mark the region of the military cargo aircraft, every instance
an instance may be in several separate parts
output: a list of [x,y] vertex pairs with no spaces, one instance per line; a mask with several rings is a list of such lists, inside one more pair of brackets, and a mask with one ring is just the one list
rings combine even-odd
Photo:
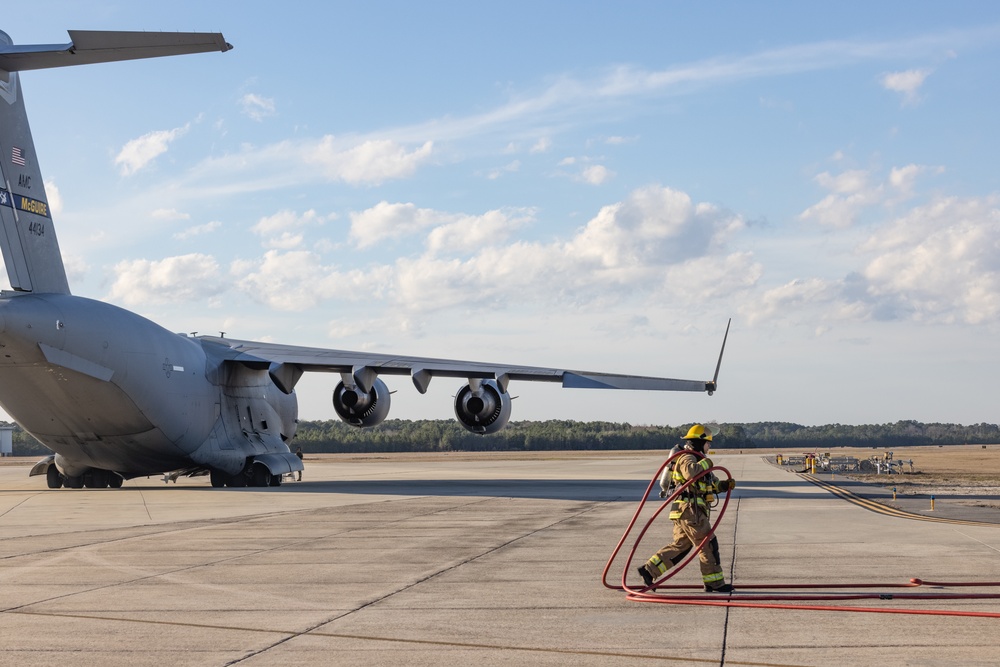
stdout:
[[173,333],[148,319],[113,305],[71,294],[27,118],[19,73],[30,70],[232,49],[220,33],[176,33],[69,31],[70,43],[49,45],[16,45],[0,31],[0,243],[12,290],[0,293],[0,405],[23,428],[55,453],[34,465],[30,475],[45,475],[49,488],[120,487],[125,479],[156,474],[209,476],[212,486],[278,486],[283,474],[303,469],[301,461],[288,449],[296,431],[298,407],[294,387],[304,372],[324,372],[340,376],[332,395],[334,412],[344,421],[359,428],[378,425],[389,413],[390,393],[381,376],[407,375],[421,394],[436,376],[463,380],[453,400],[456,418],[467,430],[485,435],[503,428],[511,416],[510,381],[560,382],[563,387],[715,392],[719,366],[712,381],[696,381],[343,351]]

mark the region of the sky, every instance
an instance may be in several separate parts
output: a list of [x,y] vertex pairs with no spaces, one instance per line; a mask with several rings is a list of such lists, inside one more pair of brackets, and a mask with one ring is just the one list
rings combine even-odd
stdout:
[[[836,3],[542,2],[196,2],[146,3],[37,0],[0,21],[16,44],[66,44],[69,30],[221,31],[233,51],[21,73],[21,86],[72,292],[128,308],[174,331],[341,349],[693,379],[711,379],[728,319],[732,322],[716,395],[563,389],[550,384],[512,383],[513,420],[571,419],[678,425],[695,421],[877,424],[901,421],[997,423],[1000,321],[1000,4],[978,2]],[[421,396],[406,378],[389,377],[393,419],[450,418],[458,381],[439,379]],[[338,377],[319,373],[298,383],[301,419],[335,419],[329,396]]]

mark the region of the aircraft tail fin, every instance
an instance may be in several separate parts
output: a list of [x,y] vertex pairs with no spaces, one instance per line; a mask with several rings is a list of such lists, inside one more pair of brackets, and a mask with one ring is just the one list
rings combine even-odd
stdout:
[[0,247],[11,285],[17,291],[69,294],[69,287],[31,134],[17,73],[20,71],[214,51],[227,51],[232,48],[219,33],[162,33],[95,31],[68,31],[72,42],[61,45],[14,45],[8,35],[0,30]]

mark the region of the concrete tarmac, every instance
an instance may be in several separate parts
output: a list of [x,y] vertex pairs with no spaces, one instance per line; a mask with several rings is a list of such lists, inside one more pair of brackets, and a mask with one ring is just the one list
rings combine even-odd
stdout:
[[[27,478],[29,464],[0,465],[0,665],[300,665],[757,665],[997,665],[1000,618],[632,603],[601,584],[601,572],[649,480],[663,461],[663,453],[564,457],[556,453],[542,459],[518,460],[481,455],[476,461],[458,457],[307,461],[305,480],[267,489],[211,489],[205,477],[166,485],[157,478],[129,480],[122,489],[47,490],[44,478]],[[714,456],[739,482],[718,531],[725,574],[738,587],[757,584],[936,581],[1000,581],[1000,526],[900,518],[870,511],[752,454]],[[894,598],[789,604],[851,605],[875,609],[957,610],[1000,614],[1000,600],[900,600],[898,593],[922,589],[875,589]],[[643,541],[629,570],[629,583],[639,586],[634,567],[669,540],[670,524],[664,512]],[[670,583],[700,584],[696,561]],[[620,582],[625,556],[616,561],[609,580]],[[1000,587],[948,591],[1000,593]],[[760,591],[743,588],[733,601]]]

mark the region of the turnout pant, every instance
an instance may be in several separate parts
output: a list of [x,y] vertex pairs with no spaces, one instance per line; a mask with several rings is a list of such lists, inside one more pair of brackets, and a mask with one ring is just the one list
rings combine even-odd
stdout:
[[[693,503],[687,503],[681,513],[680,517],[674,520],[673,533],[673,542],[657,551],[644,566],[655,580],[670,568],[683,560],[692,548],[698,545],[711,531],[711,524],[708,513],[698,507]],[[700,568],[704,584],[710,588],[716,588],[724,584],[724,575],[720,561],[718,539],[714,536],[699,552]]]

